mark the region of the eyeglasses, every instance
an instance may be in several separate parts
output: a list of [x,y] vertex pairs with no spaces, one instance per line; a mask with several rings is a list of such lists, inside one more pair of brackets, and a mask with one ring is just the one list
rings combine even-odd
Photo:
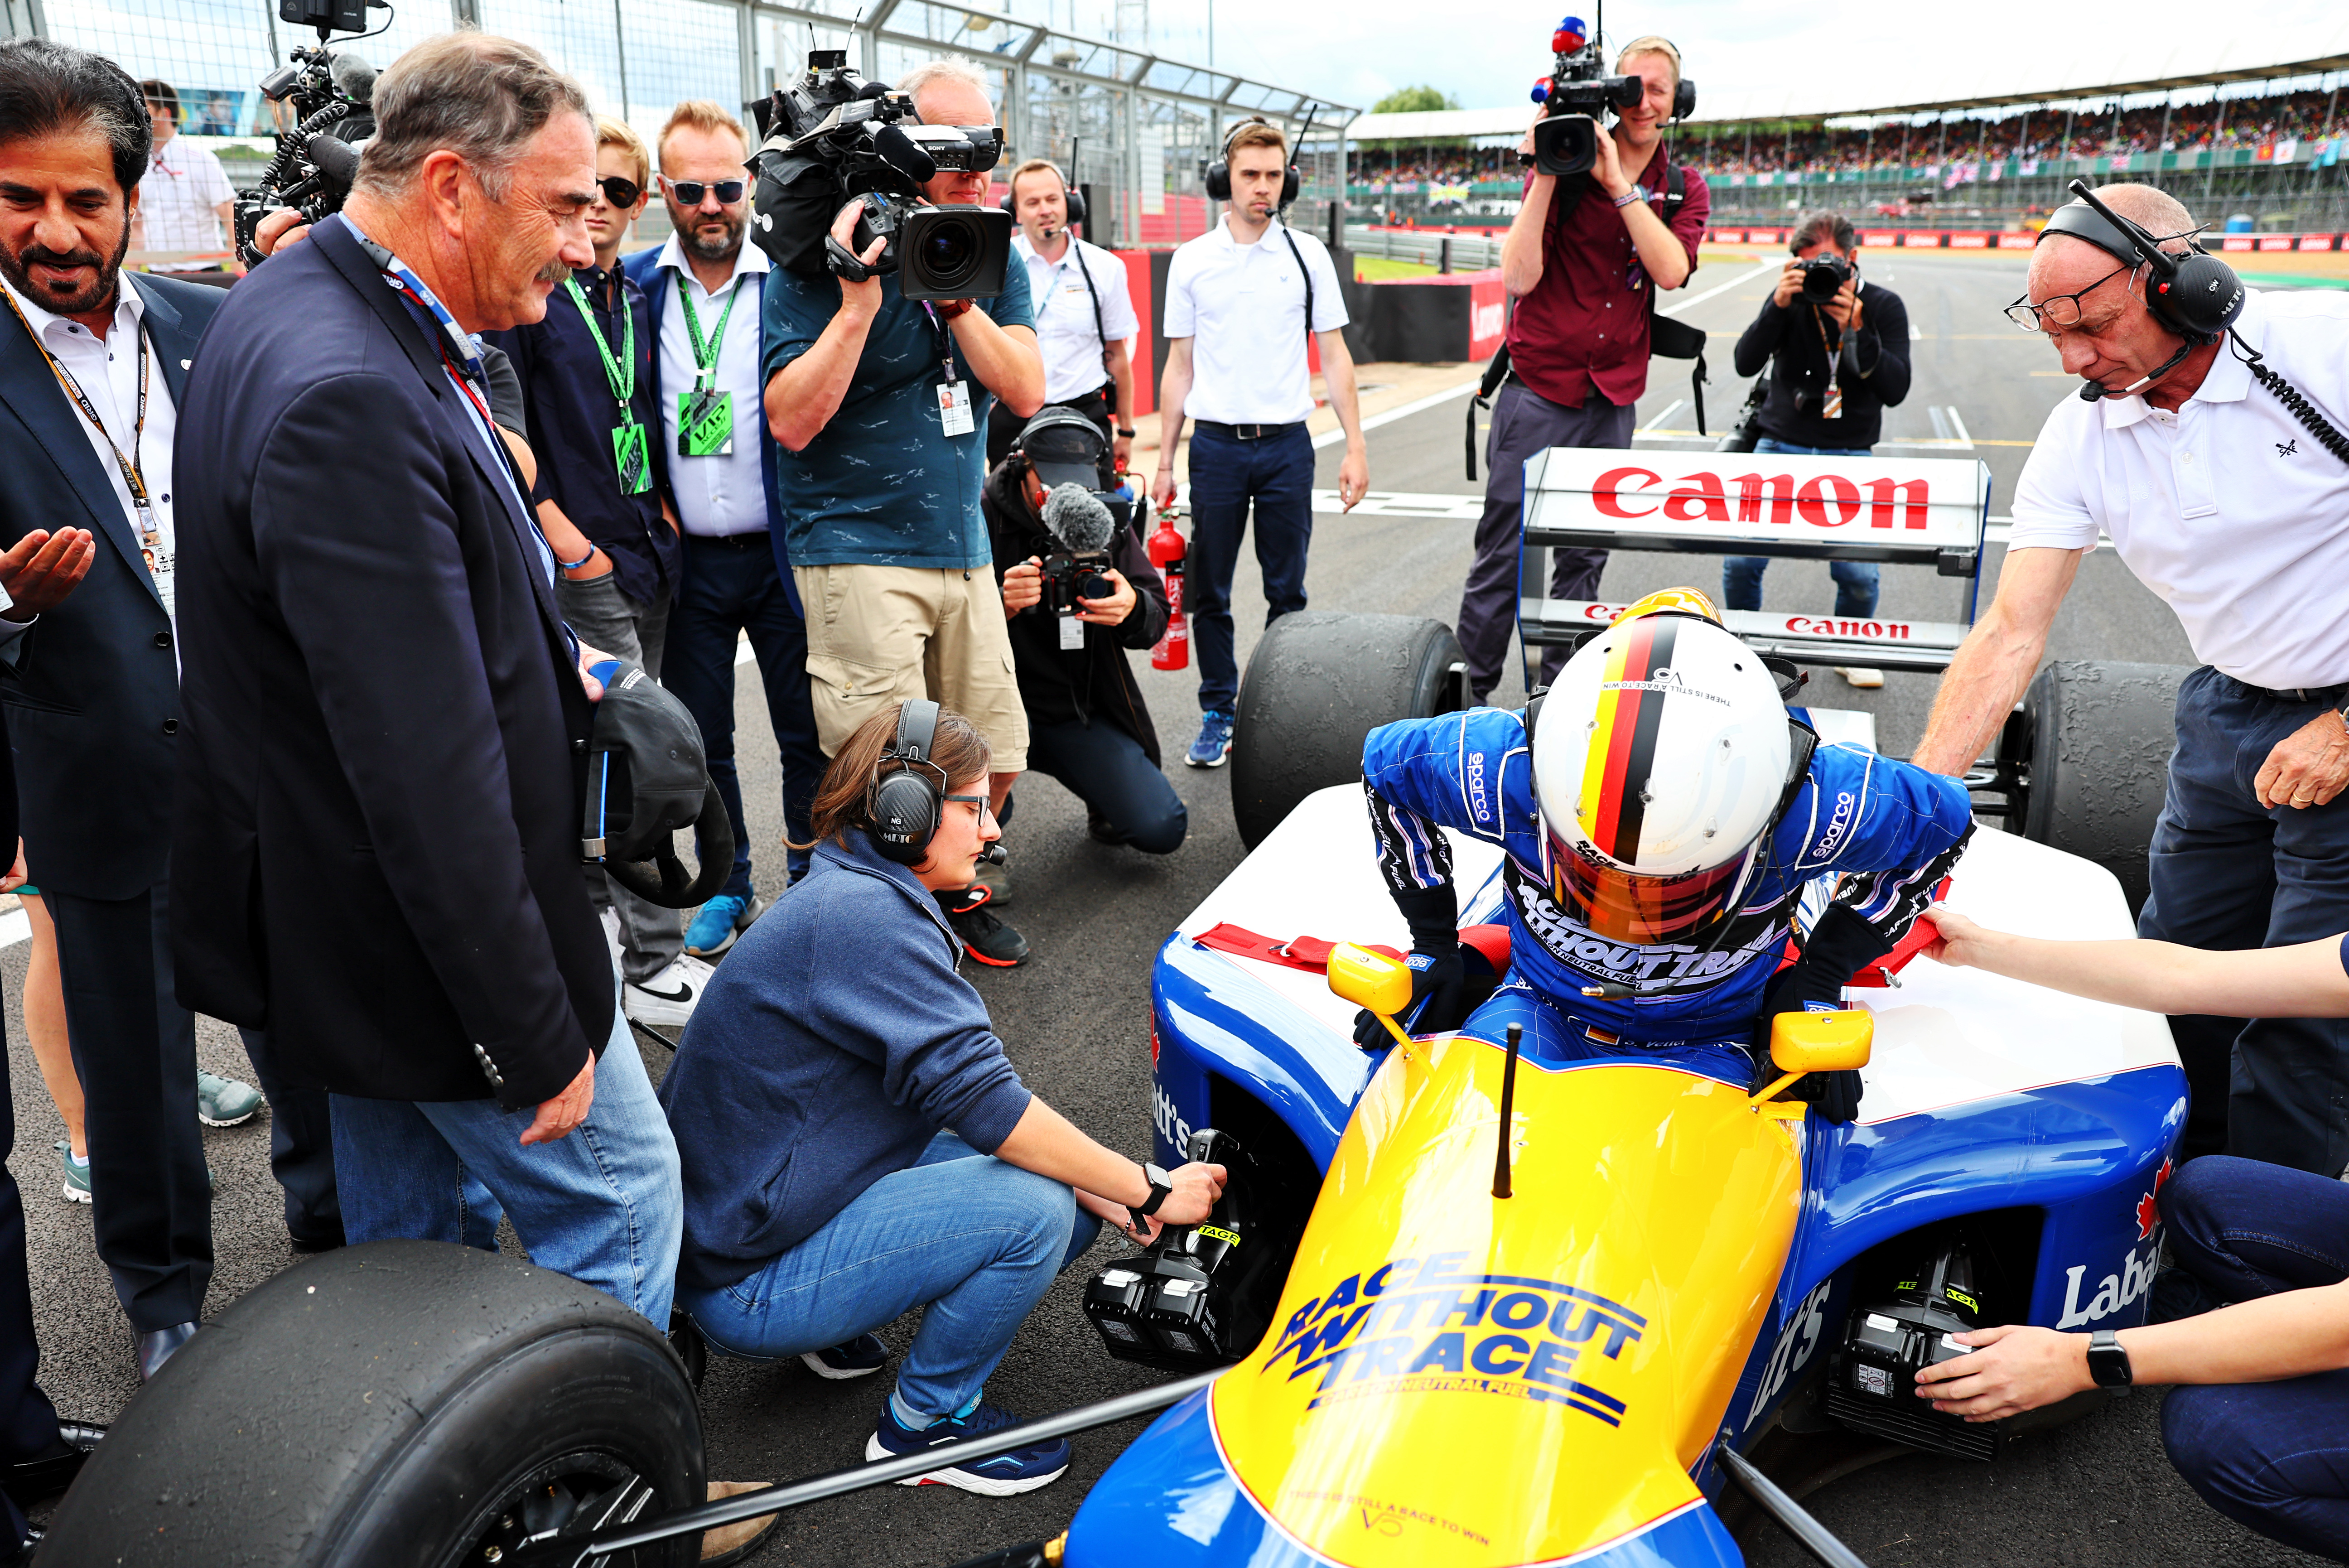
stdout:
[[992,814],[990,797],[985,794],[947,794],[941,796],[941,800],[973,805],[982,825]]
[[747,183],[740,179],[710,182],[670,180],[663,176],[663,183],[669,193],[678,203],[690,207],[701,205],[706,192],[714,192],[720,205],[732,205],[741,201]]
[[615,208],[625,209],[634,207],[643,195],[642,187],[634,182],[619,176],[600,177],[596,182],[606,202]]
[[2004,314],[2023,330],[2033,332],[2066,329],[2077,327],[2083,318],[2081,298],[2113,279],[2132,272],[2135,265],[2125,265],[2074,294],[2056,296],[2036,306],[2029,304],[2027,294],[2005,308]]

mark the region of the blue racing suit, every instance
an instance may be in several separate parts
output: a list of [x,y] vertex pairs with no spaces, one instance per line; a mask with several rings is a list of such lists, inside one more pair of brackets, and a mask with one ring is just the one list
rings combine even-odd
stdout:
[[[1463,1030],[1495,1041],[1507,1022],[1526,1023],[1529,1050],[1557,1058],[1622,1054],[1621,1046],[1683,1048],[1682,1056],[1743,1083],[1757,1017],[1805,887],[1821,876],[1841,876],[1837,899],[1881,933],[1889,950],[1923,909],[1972,831],[1970,798],[1961,782],[1852,746],[1818,746],[1733,914],[1697,941],[1638,946],[1599,938],[1555,904],[1542,872],[1544,830],[1537,810],[1527,731],[1521,713],[1483,707],[1462,713],[1392,723],[1370,732],[1362,770],[1380,866],[1390,890],[1409,912],[1452,886],[1452,849],[1438,826],[1455,829],[1502,847],[1511,951],[1511,975]],[[1619,997],[1585,997],[1583,988],[1605,981],[1630,990]]]

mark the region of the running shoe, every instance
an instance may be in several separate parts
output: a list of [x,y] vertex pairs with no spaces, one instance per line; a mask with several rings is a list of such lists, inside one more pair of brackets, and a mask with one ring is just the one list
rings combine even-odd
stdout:
[[993,967],[1016,967],[1030,955],[1030,946],[1018,931],[994,916],[987,907],[992,898],[988,888],[981,883],[962,889],[937,895],[939,904],[967,953],[978,962]]
[[250,1085],[237,1081],[226,1079],[199,1069],[197,1075],[197,1106],[200,1120],[206,1126],[215,1127],[235,1127],[250,1120],[264,1106],[263,1096]]
[[868,1376],[884,1368],[890,1355],[886,1345],[876,1334],[865,1333],[840,1345],[802,1355],[802,1359],[818,1376],[830,1380],[848,1380]]
[[1885,685],[1882,670],[1869,667],[1835,667],[1837,672],[1851,686],[1857,689],[1878,689]]
[[682,955],[658,974],[642,982],[627,981],[623,988],[623,1007],[627,1017],[646,1026],[680,1028],[688,1023],[714,971],[709,964],[693,957]]
[[[987,1496],[1010,1496],[1036,1490],[1061,1477],[1071,1462],[1071,1447],[1065,1439],[1056,1439],[955,1465],[897,1483],[904,1485],[943,1484]],[[865,1451],[868,1462],[885,1459],[1018,1425],[1019,1417],[998,1407],[981,1402],[965,1415],[946,1417],[921,1430],[911,1430],[899,1424],[890,1405],[885,1402]]]
[[749,896],[719,895],[701,907],[688,929],[683,948],[687,955],[705,961],[713,961],[723,955],[755,917],[753,899]]
[[1226,710],[1211,709],[1204,711],[1202,726],[1198,736],[1186,753],[1185,762],[1193,767],[1209,768],[1224,766],[1231,749],[1235,714]]
[[62,1195],[68,1201],[84,1204],[91,1203],[90,1168],[87,1160],[78,1162],[72,1158],[69,1141],[57,1140],[55,1147],[60,1156],[63,1172]]

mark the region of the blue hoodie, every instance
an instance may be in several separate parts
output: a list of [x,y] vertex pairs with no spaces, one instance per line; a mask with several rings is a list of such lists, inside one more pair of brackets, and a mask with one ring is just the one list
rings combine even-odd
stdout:
[[950,1128],[980,1153],[992,1153],[1022,1116],[1031,1097],[1005,1055],[979,995],[956,971],[960,947],[931,895],[907,868],[882,859],[861,829],[850,829],[848,848],[826,840],[813,852],[811,872],[750,928],[712,978],[659,1091],[682,1158],[686,1232],[678,1283],[710,1290],[738,1282],[813,1233],[881,1178],[911,1166],[938,1130]]

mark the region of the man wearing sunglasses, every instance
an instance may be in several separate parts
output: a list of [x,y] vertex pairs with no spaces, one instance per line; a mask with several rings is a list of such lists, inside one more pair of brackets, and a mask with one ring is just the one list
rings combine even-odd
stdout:
[[[1941,773],[1962,774],[1990,743],[2043,658],[2053,619],[2083,560],[2106,535],[2124,565],[2174,609],[2200,664],[2181,683],[2165,805],[2154,833],[2139,935],[2205,949],[2270,948],[2334,935],[2349,921],[2349,617],[2341,612],[2349,570],[2349,471],[2275,395],[2255,384],[2245,353],[2256,353],[2336,427],[2349,424],[2349,298],[2325,291],[2248,295],[2231,334],[2203,343],[2167,326],[2148,305],[2149,268],[2124,233],[2076,202],[2060,212],[2032,256],[2026,292],[2008,311],[2022,328],[2045,334],[2066,371],[2089,384],[2050,413],[2023,472],[1996,598],[1962,645],[1943,680],[1916,762]],[[2226,1152],[2335,1177],[2349,1164],[2349,1026],[2327,1020],[2178,1017],[2172,1025],[2192,1093],[2183,1153]],[[2118,184],[2095,192],[2112,212],[2174,254],[2188,252],[2198,225],[2177,201],[2149,185]]]
[[[807,843],[809,805],[825,764],[809,701],[806,628],[784,549],[772,440],[759,411],[763,303],[771,278],[767,253],[743,242],[750,206],[746,183],[747,136],[735,116],[713,101],[687,99],[675,107],[657,142],[659,184],[675,233],[663,247],[637,252],[625,265],[646,296],[657,342],[650,371],[664,493],[683,533],[683,577],[668,624],[660,680],[687,705],[702,731],[711,775],[733,821],[735,869],[724,886],[690,920],[684,938],[686,956],[713,961],[724,954],[758,910],[734,741],[736,657],[745,632],[758,665],[781,772],[786,836]],[[794,877],[807,868],[806,850],[788,853]]]

